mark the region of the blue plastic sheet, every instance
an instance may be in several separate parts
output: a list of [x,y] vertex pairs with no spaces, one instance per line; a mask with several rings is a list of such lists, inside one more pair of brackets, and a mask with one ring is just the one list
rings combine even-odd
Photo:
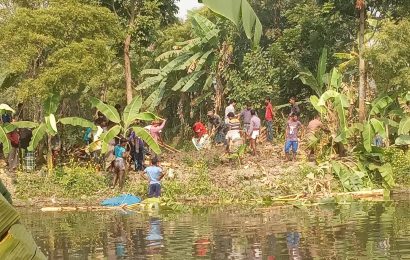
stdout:
[[135,204],[141,202],[141,198],[133,195],[131,194],[124,194],[119,196],[107,199],[101,202],[101,205],[104,206],[118,206],[126,204],[129,205]]

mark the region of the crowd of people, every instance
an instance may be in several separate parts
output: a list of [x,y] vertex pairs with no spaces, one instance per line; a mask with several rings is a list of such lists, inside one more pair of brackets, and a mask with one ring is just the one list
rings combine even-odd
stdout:
[[[208,121],[207,128],[201,121],[197,121],[193,126],[193,130],[195,134],[192,140],[195,147],[199,150],[208,147],[213,143],[216,145],[225,145],[227,153],[235,152],[241,145],[248,144],[251,150],[252,155],[257,155],[257,140],[261,134],[261,120],[257,114],[256,110],[248,103],[244,109],[238,113],[236,111],[236,104],[235,100],[230,100],[225,110],[223,119],[213,111],[207,112]],[[299,120],[300,114],[300,109],[297,103],[296,98],[292,97],[289,101],[290,105],[290,111],[285,128],[285,142],[284,149],[287,160],[295,160],[298,149],[300,136],[300,130],[304,127]],[[273,143],[274,138],[274,131],[273,126],[277,111],[271,103],[271,100],[268,96],[265,100],[264,123],[266,127],[266,142]],[[323,125],[317,126],[314,124],[309,124],[308,131],[314,134]]]
[[[98,112],[94,123],[96,127],[86,129],[83,138],[89,159],[92,159],[97,167],[113,173],[112,187],[119,186],[121,190],[124,185],[127,166],[129,162],[135,171],[144,171],[149,181],[149,195],[155,197],[160,196],[160,181],[164,175],[159,164],[159,158],[135,132],[131,131],[125,136],[118,136],[108,143],[107,152],[102,153],[103,144],[100,137],[111,128],[113,124],[102,113]],[[194,123],[192,127],[194,134],[192,141],[197,150],[208,149],[213,145],[220,146],[225,146],[225,153],[233,153],[245,144],[249,146],[252,155],[257,155],[257,141],[261,134],[262,121],[250,103],[241,111],[237,113],[235,100],[230,100],[222,118],[213,111],[208,111],[206,125],[200,120]],[[24,157],[25,170],[34,169],[34,153],[27,150],[31,137],[31,129],[17,129],[7,134],[11,144],[11,148],[7,162],[10,171],[16,170],[20,160]],[[295,98],[291,97],[289,101],[290,105],[290,111],[286,125],[284,150],[287,160],[295,160],[299,145],[300,131],[303,127],[302,123],[299,121],[300,111]],[[269,97],[265,98],[264,121],[266,128],[266,141],[272,143],[275,135],[273,130],[276,114],[276,110]],[[162,143],[161,133],[166,124],[165,118],[151,122],[145,129],[157,143]],[[309,124],[307,128],[308,135],[314,135],[318,129],[323,129],[323,125],[320,121],[320,117],[315,117]],[[53,160],[57,157],[61,148],[60,138],[57,134],[51,141]],[[2,116],[2,123],[9,123],[14,119],[8,114]],[[146,167],[145,159],[148,154],[151,161],[150,166]],[[314,155],[314,149],[310,150],[310,156]],[[33,164],[29,168],[27,164]]]

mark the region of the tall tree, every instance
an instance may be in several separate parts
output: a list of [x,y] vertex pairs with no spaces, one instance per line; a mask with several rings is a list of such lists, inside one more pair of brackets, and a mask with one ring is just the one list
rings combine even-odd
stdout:
[[131,49],[133,42],[134,42],[136,46],[146,45],[152,42],[148,39],[153,36],[160,25],[165,25],[176,21],[175,15],[177,11],[175,3],[176,0],[167,0],[163,1],[151,0],[101,0],[102,4],[114,11],[121,20],[125,29],[125,38],[123,44],[124,70],[125,76],[125,88],[127,101],[127,105],[132,101],[133,95],[132,64],[131,53]]
[[6,76],[2,85],[3,89],[17,87],[16,96],[21,101],[36,98],[40,102],[51,92],[57,92],[64,96],[85,94],[91,89],[100,87],[104,82],[104,77],[109,69],[115,57],[112,47],[116,44],[121,34],[118,20],[108,9],[91,4],[84,4],[74,0],[66,1],[55,0],[50,2],[47,6],[36,8],[29,8],[17,6],[11,14],[3,16],[4,20],[0,20],[0,69]]
[[356,0],[356,8],[359,12],[359,36],[358,34],[359,42],[359,91],[358,89],[359,97],[359,121],[365,120],[366,116],[366,65],[364,57],[365,26],[366,18],[366,5],[365,0]]

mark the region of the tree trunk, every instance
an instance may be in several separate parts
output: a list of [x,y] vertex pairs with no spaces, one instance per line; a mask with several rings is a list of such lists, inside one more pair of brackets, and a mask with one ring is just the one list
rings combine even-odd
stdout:
[[130,13],[130,19],[127,28],[127,34],[124,43],[124,62],[126,90],[126,94],[127,104],[131,103],[133,97],[132,90],[132,77],[130,55],[131,35],[134,27],[136,3],[137,2],[133,1],[130,7],[131,8]]
[[50,175],[52,173],[53,167],[53,162],[52,145],[51,143],[52,137],[49,133],[47,136],[48,137],[47,142],[48,147],[47,152],[47,162],[48,174]]
[[126,94],[127,104],[131,103],[133,97],[132,96],[132,82],[131,67],[130,54],[131,34],[127,34],[124,44],[124,60],[125,76],[126,90]]
[[365,105],[366,99],[366,68],[365,61],[363,55],[364,50],[365,18],[365,6],[362,6],[360,10],[359,9],[360,14],[359,23],[359,72],[360,76],[359,81],[359,121],[364,121],[366,118],[366,103]]
[[[218,114],[221,112],[222,113],[224,113],[224,111],[222,111],[222,107],[224,98],[224,89],[220,78],[218,76],[216,80],[215,97],[215,113]],[[225,117],[225,114],[224,115]]]

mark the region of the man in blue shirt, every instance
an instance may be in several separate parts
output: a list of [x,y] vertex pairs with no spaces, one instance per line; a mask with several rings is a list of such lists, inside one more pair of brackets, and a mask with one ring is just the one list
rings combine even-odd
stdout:
[[[145,168],[144,172],[147,174],[149,182],[149,192],[148,196],[149,198],[156,197],[160,197],[161,193],[161,187],[160,180],[166,175],[163,172],[162,168],[157,166],[159,161],[157,157],[156,156],[152,158],[151,163],[152,165],[146,168]],[[143,175],[143,179],[147,179],[147,177]]]

